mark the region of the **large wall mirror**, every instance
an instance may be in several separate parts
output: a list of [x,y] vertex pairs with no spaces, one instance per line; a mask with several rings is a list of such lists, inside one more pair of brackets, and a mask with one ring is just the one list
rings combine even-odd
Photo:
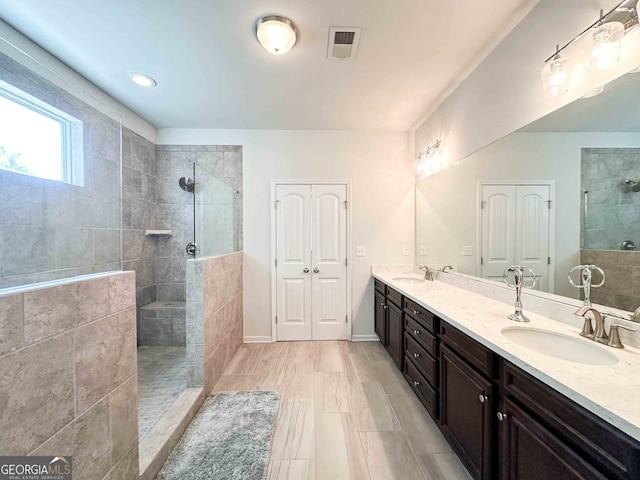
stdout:
[[[581,298],[582,292],[570,284],[566,275],[577,264],[595,264],[604,270],[607,279],[602,287],[592,289],[591,298],[595,303],[630,311],[640,306],[640,163],[640,73],[629,73],[606,85],[600,95],[577,100],[486,147],[448,168],[419,181],[416,186],[416,263],[431,265],[452,264],[458,272],[500,282],[505,267],[515,264],[526,265],[536,272],[538,290],[576,299]],[[598,274],[594,273],[593,283],[599,283]]]

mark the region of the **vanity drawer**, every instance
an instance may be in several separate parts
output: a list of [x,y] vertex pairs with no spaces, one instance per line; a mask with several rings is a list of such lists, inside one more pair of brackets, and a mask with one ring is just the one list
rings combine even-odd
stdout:
[[440,321],[440,337],[442,342],[447,345],[466,361],[473,366],[481,373],[490,378],[494,378],[495,373],[495,356],[493,352],[459,330],[444,321]]
[[386,295],[386,286],[384,283],[377,279],[374,279],[374,286],[375,290],[379,292],[383,295]]
[[402,305],[402,298],[403,298],[401,294],[393,289],[387,286],[387,292],[386,294],[387,298],[397,305],[400,309]]
[[511,399],[531,415],[541,424],[569,446],[605,474],[606,478],[613,480],[640,478],[640,443],[592,413],[532,376],[503,359],[501,380],[505,396]]
[[405,297],[404,302],[403,308],[407,314],[411,315],[415,319],[422,324],[426,328],[433,333],[437,332],[436,331],[436,325],[435,316],[430,312],[423,307],[419,305],[415,302]]
[[436,356],[436,337],[429,333],[423,326],[407,315],[405,315],[405,332],[415,339],[431,356]]
[[436,374],[437,370],[436,365],[436,361],[419,343],[414,340],[412,336],[405,332],[405,355],[411,359],[418,368],[420,372],[429,382],[432,386],[436,384]]
[[432,417],[436,418],[436,405],[437,397],[435,391],[412,362],[412,361],[405,356],[404,369],[404,374],[409,384]]

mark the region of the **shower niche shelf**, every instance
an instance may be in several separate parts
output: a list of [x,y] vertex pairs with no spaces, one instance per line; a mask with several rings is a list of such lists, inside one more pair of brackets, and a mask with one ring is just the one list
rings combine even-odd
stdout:
[[172,230],[146,230],[145,235],[148,236],[154,236],[158,237],[163,236],[172,236]]

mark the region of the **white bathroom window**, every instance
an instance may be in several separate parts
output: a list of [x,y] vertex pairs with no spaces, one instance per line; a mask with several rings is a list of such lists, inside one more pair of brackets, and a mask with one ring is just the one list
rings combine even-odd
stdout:
[[34,97],[21,91],[10,85],[0,81],[0,169],[41,178],[79,185],[83,184],[83,168],[74,161],[82,158],[72,144],[72,136],[77,137],[74,133],[80,132],[80,141],[75,142],[81,151],[82,147],[82,122]]

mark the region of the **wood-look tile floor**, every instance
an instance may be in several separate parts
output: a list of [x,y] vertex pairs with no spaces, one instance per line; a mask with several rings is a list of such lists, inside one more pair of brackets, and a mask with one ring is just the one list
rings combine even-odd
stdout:
[[213,391],[238,390],[275,390],[281,394],[281,404],[274,439],[269,470],[269,480],[339,480],[343,479],[406,480],[470,480],[469,475],[382,346],[376,342],[281,342],[268,344],[243,344]]

